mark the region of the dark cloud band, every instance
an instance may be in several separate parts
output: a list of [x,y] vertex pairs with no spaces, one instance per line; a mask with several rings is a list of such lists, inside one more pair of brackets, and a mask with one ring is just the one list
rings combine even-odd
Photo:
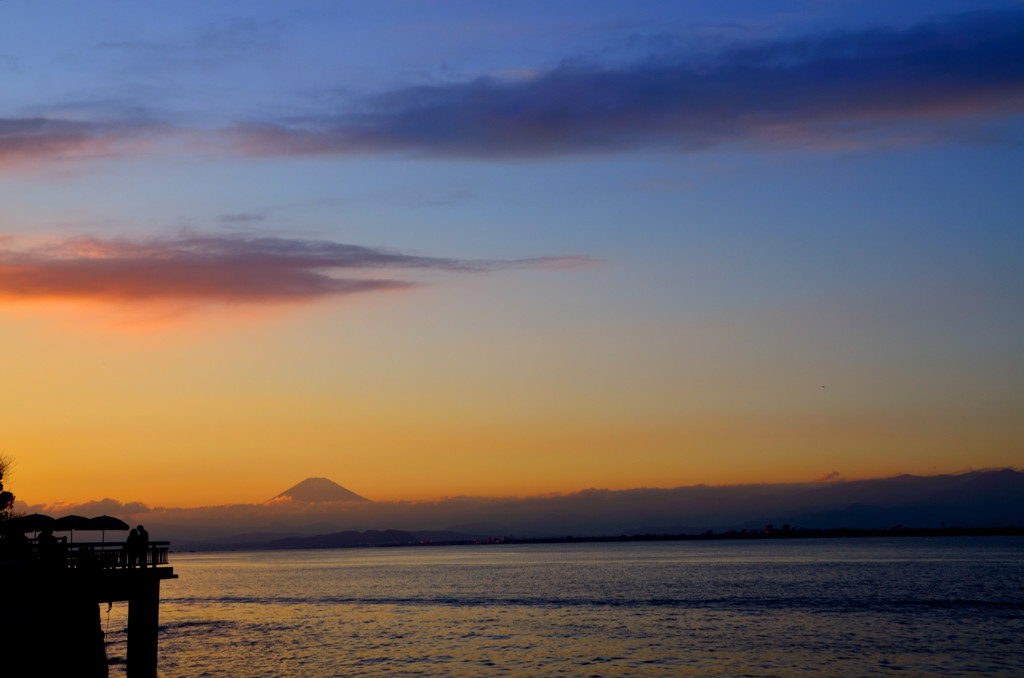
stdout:
[[728,144],[776,148],[824,148],[958,139],[990,141],[1001,138],[998,132],[979,133],[977,123],[1024,114],[1024,10],[967,13],[907,28],[846,31],[733,46],[699,58],[659,52],[625,66],[561,65],[515,81],[484,77],[466,82],[395,89],[356,104],[353,108],[296,118],[244,122],[217,130],[164,126],[135,120],[119,123],[39,118],[0,119],[0,163],[33,159],[131,152],[138,142],[177,139],[185,152],[211,150],[265,156],[304,156],[388,153],[485,159],[548,157],[655,149],[685,153]]
[[690,59],[654,55],[630,66],[614,68],[561,66],[515,82],[481,78],[471,82],[399,89],[366,101],[361,112],[288,123],[241,126],[235,131],[239,147],[249,153],[303,155],[390,152],[487,158],[553,156],[657,148],[691,151],[734,142],[785,147],[878,141],[879,132],[900,127],[909,121],[932,122],[1007,115],[1024,112],[1024,11],[967,14],[903,30],[880,29],[774,41],[725,50],[698,63]]

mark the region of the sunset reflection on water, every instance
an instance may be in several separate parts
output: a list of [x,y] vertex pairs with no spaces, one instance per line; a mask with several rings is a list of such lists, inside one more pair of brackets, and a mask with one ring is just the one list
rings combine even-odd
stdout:
[[[973,539],[957,540],[826,540],[810,543],[630,544],[311,551],[178,555],[173,562],[182,578],[164,587],[160,647],[162,676],[475,676],[488,675],[650,676],[819,675],[854,676],[876,673],[918,676],[981,673],[1012,676],[1024,668],[1024,652],[1017,641],[1024,630],[1024,539]],[[115,607],[108,656],[118,655]]]

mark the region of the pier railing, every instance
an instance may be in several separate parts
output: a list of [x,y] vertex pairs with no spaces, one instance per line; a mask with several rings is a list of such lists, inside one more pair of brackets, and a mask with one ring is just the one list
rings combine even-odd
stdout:
[[[168,564],[169,542],[164,541],[149,542],[146,547],[133,550],[126,547],[124,543],[96,542],[87,542],[60,544],[57,554],[59,560],[67,569],[109,570],[135,568],[152,568]],[[33,559],[42,559],[48,556],[39,553],[38,544],[32,543]]]

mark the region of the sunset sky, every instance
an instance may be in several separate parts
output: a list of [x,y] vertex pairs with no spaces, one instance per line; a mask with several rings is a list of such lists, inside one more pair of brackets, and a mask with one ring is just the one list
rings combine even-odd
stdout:
[[578,490],[847,479],[1024,465],[1024,3],[1007,1],[445,2],[32,2],[0,1],[0,384],[0,452],[16,462],[7,486],[25,503],[82,502],[106,497],[176,507],[263,501],[308,476],[327,477],[372,500],[425,499],[455,495],[525,496]]

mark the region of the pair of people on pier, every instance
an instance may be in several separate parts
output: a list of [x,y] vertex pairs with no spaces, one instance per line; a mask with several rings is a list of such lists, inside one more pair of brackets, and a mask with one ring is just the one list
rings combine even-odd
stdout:
[[145,567],[147,563],[147,553],[149,545],[149,534],[141,524],[137,528],[133,528],[130,532],[123,549],[123,557],[122,562],[124,567]]
[[63,566],[66,558],[66,548],[63,542],[53,535],[53,530],[47,526],[39,535],[36,540],[37,556],[40,562],[47,566]]

